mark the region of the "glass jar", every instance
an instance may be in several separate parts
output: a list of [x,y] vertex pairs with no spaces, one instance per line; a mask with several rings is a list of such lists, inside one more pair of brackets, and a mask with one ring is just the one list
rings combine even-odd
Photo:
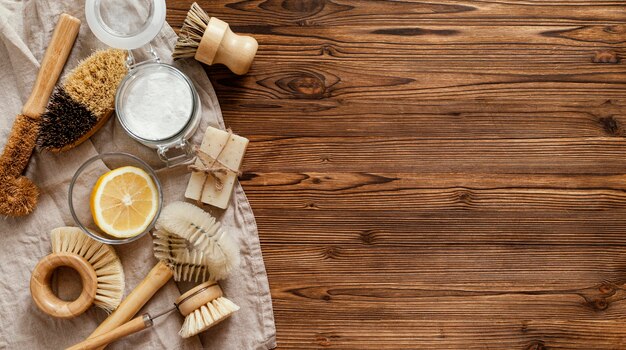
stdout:
[[[128,72],[118,87],[115,100],[115,107],[119,122],[128,135],[145,146],[156,149],[160,159],[169,167],[191,160],[193,156],[188,140],[196,130],[200,122],[201,106],[198,94],[191,80],[181,71],[175,67],[161,62],[156,52],[149,43],[160,31],[165,22],[166,0],[143,0],[146,6],[142,7],[125,0],[86,0],[85,7],[86,19],[91,30],[98,39],[111,47],[128,50],[127,62]],[[148,53],[148,58],[137,63],[133,50],[144,47]]]

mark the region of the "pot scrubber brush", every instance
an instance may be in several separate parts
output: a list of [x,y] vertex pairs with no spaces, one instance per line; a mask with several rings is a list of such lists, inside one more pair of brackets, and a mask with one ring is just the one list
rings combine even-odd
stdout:
[[[116,311],[109,316],[87,339],[92,339],[111,331],[129,321],[161,287],[173,277],[178,281],[196,282],[200,277],[207,278],[212,284],[217,277],[225,277],[239,262],[239,250],[235,241],[213,221],[209,214],[191,204],[179,202],[174,202],[163,209],[156,225],[154,248],[155,255],[159,261],[139,284],[122,302]],[[193,237],[195,244],[182,237]],[[195,245],[207,248],[199,251]],[[220,232],[209,237],[209,232]],[[214,266],[209,262],[219,262]],[[197,238],[194,233],[200,233]],[[189,228],[195,227],[196,231]]]
[[248,72],[258,48],[258,42],[252,37],[238,35],[232,32],[227,23],[215,17],[209,17],[195,1],[189,11],[180,32],[172,57],[178,59],[192,57],[199,61],[209,65],[216,63],[221,63],[225,65],[234,73],[240,75]]
[[[52,316],[63,318],[74,317],[84,312],[92,303],[110,313],[117,308],[121,301],[125,287],[123,270],[120,260],[112,247],[96,241],[84,234],[81,229],[74,227],[61,227],[52,230],[51,235],[52,253],[42,259],[37,265],[33,271],[30,284],[31,293],[36,305],[43,311]],[[62,301],[51,292],[50,280],[53,271],[59,266],[67,266],[76,270],[81,277],[83,290],[79,298],[73,301]]]
[[179,297],[174,304],[174,307],[152,316],[148,313],[141,315],[122,325],[110,331],[90,339],[86,340],[67,349],[68,350],[83,350],[96,349],[126,336],[150,327],[154,325],[154,320],[177,309],[186,318],[179,333],[184,339],[198,334],[206,330],[224,320],[240,308],[227,298],[223,297],[223,293],[219,285],[214,282],[206,282],[195,287]]
[[30,214],[35,208],[39,194],[39,190],[33,182],[22,175],[27,166],[36,143],[37,135],[39,130],[38,123],[41,115],[44,111],[49,98],[65,64],[78,34],[80,23],[78,19],[66,14],[61,14],[43,58],[33,89],[29,98],[22,108],[22,113],[17,116],[14,122],[3,152],[0,158],[0,214],[10,216],[22,216]]
[[127,55],[125,51],[116,49],[108,49],[95,52],[84,60],[68,74],[54,92],[46,112],[42,115],[37,146],[43,149],[55,152],[66,151],[75,147],[85,141],[103,126],[113,113],[117,88],[123,78],[127,73],[126,59]]

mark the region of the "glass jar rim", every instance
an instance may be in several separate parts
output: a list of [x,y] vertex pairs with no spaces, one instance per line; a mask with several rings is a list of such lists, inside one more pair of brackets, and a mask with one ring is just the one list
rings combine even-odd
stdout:
[[100,10],[102,0],[86,0],[85,5],[85,16],[89,27],[96,37],[101,41],[109,46],[114,48],[132,50],[143,46],[147,44],[159,34],[166,20],[166,7],[165,0],[152,0],[147,19],[137,31],[126,33],[121,33],[117,30],[113,30],[105,21]]
[[[194,117],[199,111],[200,106],[198,93],[189,77],[175,67],[169,64],[153,62],[145,62],[137,65],[123,78],[117,90],[115,100],[115,109],[121,125],[127,134],[137,141],[146,144],[157,146],[171,144],[181,139],[194,124]],[[138,74],[151,74],[162,68],[167,69],[168,73],[184,82],[189,89],[192,100],[192,107],[185,124],[178,130],[170,136],[162,139],[149,139],[139,135],[128,126],[127,117],[125,113],[124,103],[126,103],[126,96],[128,87],[133,78]]]

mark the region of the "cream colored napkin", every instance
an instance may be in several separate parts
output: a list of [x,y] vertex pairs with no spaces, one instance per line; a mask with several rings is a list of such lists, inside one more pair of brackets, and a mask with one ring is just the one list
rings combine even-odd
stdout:
[[[37,261],[50,252],[49,231],[55,227],[74,224],[67,205],[67,191],[70,179],[80,164],[98,152],[123,151],[138,155],[157,169],[164,188],[165,201],[182,200],[189,175],[182,169],[164,169],[154,151],[138,144],[126,136],[116,120],[112,120],[93,138],[76,149],[63,154],[36,153],[31,161],[27,173],[41,188],[42,194],[36,211],[28,217],[0,219],[0,320],[0,349],[60,349],[79,342],[89,335],[106,316],[104,312],[93,307],[81,316],[67,320],[55,319],[39,311],[31,299],[29,289],[30,274]],[[242,308],[233,317],[199,336],[184,340],[177,335],[184,318],[176,312],[156,321],[154,328],[128,337],[107,347],[111,349],[139,348],[146,349],[266,349],[275,347],[275,331],[271,300],[254,217],[241,186],[237,184],[230,207],[225,211],[211,210],[231,232],[241,245],[242,264],[222,286],[226,295]],[[91,34],[84,17],[84,2],[72,0],[24,1],[0,0],[0,114],[0,146],[3,147],[14,119],[29,94],[41,60],[59,15],[65,12],[83,20],[78,40],[66,67],[66,73],[96,49],[106,47]],[[203,131],[209,125],[224,127],[220,109],[215,93],[202,67],[194,60],[174,64],[190,76],[199,92],[203,109],[201,126],[193,138],[194,143],[201,140]],[[156,262],[151,251],[151,237],[146,236],[136,242],[116,248],[126,269],[126,294],[135,287]],[[171,280],[141,311],[155,313],[169,307],[181,292]],[[163,62],[171,63],[170,56],[176,37],[167,23],[153,43]],[[57,287],[59,296],[67,297],[79,289],[79,284],[66,272],[60,274]],[[126,15],[146,13],[145,1],[127,2]]]

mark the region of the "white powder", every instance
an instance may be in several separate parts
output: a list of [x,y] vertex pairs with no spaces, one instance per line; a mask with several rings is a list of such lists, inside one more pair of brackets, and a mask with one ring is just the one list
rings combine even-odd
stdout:
[[182,78],[165,71],[159,71],[148,74],[139,74],[128,88],[127,97],[124,109],[126,127],[134,134],[142,138],[150,140],[161,140],[169,138],[179,132],[187,123],[191,116],[193,105],[192,94],[187,83]]

